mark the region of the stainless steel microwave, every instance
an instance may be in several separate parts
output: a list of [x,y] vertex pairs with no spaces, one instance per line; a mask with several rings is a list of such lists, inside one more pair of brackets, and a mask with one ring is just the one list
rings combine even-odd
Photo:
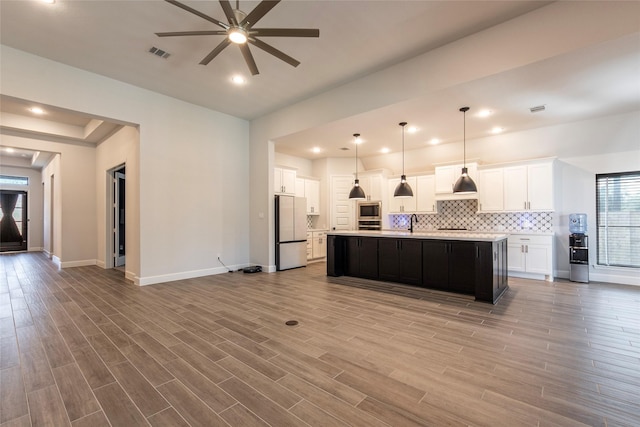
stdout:
[[381,208],[381,201],[364,201],[362,202],[358,202],[357,207],[357,212],[358,220],[371,220],[375,219],[380,220],[382,215]]

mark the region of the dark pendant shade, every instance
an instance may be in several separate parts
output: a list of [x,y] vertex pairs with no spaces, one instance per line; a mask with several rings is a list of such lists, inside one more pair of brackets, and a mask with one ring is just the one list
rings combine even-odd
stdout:
[[458,194],[473,193],[477,192],[477,188],[475,183],[468,175],[468,170],[465,166],[462,169],[462,174],[455,183],[453,188],[453,192]]
[[400,183],[396,186],[394,193],[394,197],[397,198],[408,198],[413,197],[413,192],[409,184],[407,183],[405,174],[404,176],[403,174],[401,177]]
[[361,188],[359,184],[359,179],[356,179],[355,182],[354,186],[351,190],[349,194],[349,199],[365,199],[366,197],[363,189]]

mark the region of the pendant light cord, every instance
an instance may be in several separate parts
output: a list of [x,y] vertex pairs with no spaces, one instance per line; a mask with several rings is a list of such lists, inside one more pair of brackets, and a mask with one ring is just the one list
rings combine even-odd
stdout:
[[404,129],[407,123],[406,122],[402,122],[398,124],[402,127],[402,175],[405,175],[405,167],[404,146]]
[[355,168],[355,178],[357,181],[358,177],[358,137],[361,135],[356,133],[357,134],[353,134],[354,138],[354,142],[356,146]]
[[466,168],[466,112],[471,108],[467,107],[463,107],[458,110],[462,112],[463,112],[463,168]]

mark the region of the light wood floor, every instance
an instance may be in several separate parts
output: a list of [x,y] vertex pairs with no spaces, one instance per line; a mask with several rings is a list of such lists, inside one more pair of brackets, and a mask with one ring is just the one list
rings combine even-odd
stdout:
[[[456,425],[501,426],[640,426],[640,287],[599,284],[553,283],[511,279],[509,292],[494,306],[465,297],[352,278],[326,278],[323,262],[306,268],[271,274],[232,273],[139,288],[126,282],[121,273],[88,266],[57,271],[42,254],[0,255],[0,424],[4,426],[187,426],[427,426]],[[287,320],[298,320],[298,326],[285,326]]]

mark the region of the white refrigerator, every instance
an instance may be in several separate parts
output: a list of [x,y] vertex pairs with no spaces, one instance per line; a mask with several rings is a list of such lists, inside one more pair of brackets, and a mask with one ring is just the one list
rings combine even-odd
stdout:
[[280,195],[275,195],[275,220],[276,252],[276,269],[279,271],[294,268],[306,266],[307,262],[306,250],[307,236],[306,198]]

